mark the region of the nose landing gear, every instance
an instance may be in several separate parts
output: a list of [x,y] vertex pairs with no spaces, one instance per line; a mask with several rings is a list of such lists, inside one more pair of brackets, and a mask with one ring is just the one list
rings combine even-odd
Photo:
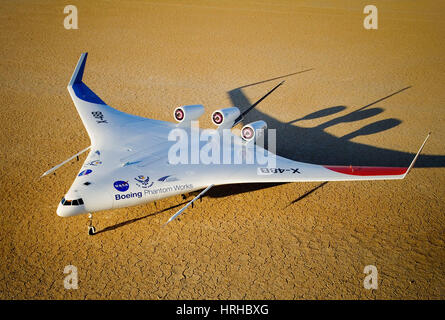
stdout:
[[88,215],[88,234],[91,236],[95,234],[96,233],[96,229],[95,228],[92,224],[93,224],[92,218],[92,214],[90,212]]

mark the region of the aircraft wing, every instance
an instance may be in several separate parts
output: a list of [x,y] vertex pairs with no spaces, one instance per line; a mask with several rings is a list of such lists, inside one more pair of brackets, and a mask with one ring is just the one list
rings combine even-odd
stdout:
[[[87,53],[82,53],[79,59],[78,63],[67,88],[83,123],[91,140],[92,148],[106,148],[111,144],[115,149],[120,146],[130,148],[138,144],[143,140],[145,148],[154,144],[158,144],[174,125],[173,123],[136,116],[119,111],[109,106],[90,89],[82,80],[87,57]],[[152,136],[152,139],[147,138]]]
[[276,183],[285,182],[307,182],[330,181],[378,180],[384,180],[403,179],[410,171],[418,157],[430,135],[429,133],[409,166],[410,167],[383,167],[349,166],[320,165],[298,162],[278,156],[276,156],[276,163],[273,167],[269,165],[246,164],[218,165],[208,167],[201,166],[201,174],[205,177],[206,185],[212,184],[216,185],[246,183],[261,183],[272,182]]
[[408,172],[408,167],[372,167],[350,166],[325,166],[292,161],[278,161],[277,165],[273,167],[263,166],[243,166],[235,170],[225,170],[225,174],[217,180],[212,180],[213,184],[218,185],[222,184],[253,183],[263,183],[272,182],[276,183],[287,182],[305,182],[328,181],[377,180],[403,179]]

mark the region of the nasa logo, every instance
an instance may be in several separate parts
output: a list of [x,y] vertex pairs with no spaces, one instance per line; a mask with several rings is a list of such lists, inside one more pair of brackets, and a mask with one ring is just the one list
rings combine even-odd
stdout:
[[78,176],[82,176],[90,174],[92,171],[91,169],[86,169],[88,170],[84,170],[79,173]]
[[122,192],[124,192],[128,190],[129,188],[129,183],[125,181],[115,181],[114,184],[114,188],[119,191]]

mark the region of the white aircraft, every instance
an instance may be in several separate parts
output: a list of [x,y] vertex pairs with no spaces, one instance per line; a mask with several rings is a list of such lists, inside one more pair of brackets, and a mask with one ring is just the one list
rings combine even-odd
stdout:
[[[219,185],[245,183],[337,181],[366,180],[403,179],[413,166],[430,134],[426,138],[409,167],[368,167],[317,165],[293,161],[276,155],[274,167],[246,163],[238,164],[172,164],[168,158],[169,150],[177,142],[168,140],[169,133],[177,127],[192,135],[192,121],[196,120],[204,113],[204,106],[198,105],[177,107],[174,112],[175,123],[145,118],[121,112],[109,106],[82,82],[87,53],[83,53],[80,58],[67,88],[91,140],[91,146],[85,149],[44,173],[42,177],[52,173],[61,166],[86,151],[90,151],[74,182],[59,204],[56,213],[63,218],[88,213],[89,217],[88,233],[92,236],[96,231],[92,223],[92,213],[97,211],[138,205],[181,194],[189,193],[198,190],[205,189],[165,223],[170,222],[214,186]],[[283,83],[280,83],[243,113],[235,107],[218,110],[212,113],[212,122],[219,127],[214,132],[230,129],[242,120],[244,115]],[[265,121],[257,121],[246,125],[241,130],[241,136],[230,133],[234,145],[249,148],[255,146],[256,150],[267,152],[254,142],[266,127]],[[231,158],[242,149],[233,148],[229,150]],[[191,143],[187,150],[188,154],[196,153]],[[199,148],[206,142],[200,141]]]

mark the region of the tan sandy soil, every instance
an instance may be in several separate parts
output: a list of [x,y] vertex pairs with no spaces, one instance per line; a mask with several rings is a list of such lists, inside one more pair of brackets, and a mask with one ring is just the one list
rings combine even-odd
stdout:
[[[3,1],[0,6],[1,191],[0,220],[0,299],[90,298],[156,299],[305,299],[309,298],[396,299],[436,299],[445,297],[444,251],[445,121],[445,3],[437,1],[373,1],[379,11],[379,30],[363,29],[363,8],[369,1],[155,1],[75,1],[79,12],[79,30],[65,30],[63,25],[65,1]],[[201,103],[208,109],[200,126],[209,128],[211,111],[221,107],[248,106],[281,80],[275,80],[237,89],[250,84],[313,68],[285,78],[287,82],[250,114],[248,121],[262,119],[278,130],[278,153],[294,159],[323,164],[407,166],[429,130],[433,133],[417,166],[404,181],[254,185],[216,188],[200,203],[166,228],[160,226],[185,202],[178,196],[155,204],[97,213],[94,221],[100,233],[90,238],[86,232],[87,217],[59,218],[54,211],[83,161],[64,166],[54,176],[38,179],[44,171],[89,145],[89,140],[65,88],[81,52],[90,52],[84,80],[107,103],[123,111],[147,117],[172,121],[172,109],[179,105]],[[363,289],[364,266],[372,264],[379,270],[379,289],[371,291]],[[79,290],[64,290],[64,266],[74,264],[79,270]]]

